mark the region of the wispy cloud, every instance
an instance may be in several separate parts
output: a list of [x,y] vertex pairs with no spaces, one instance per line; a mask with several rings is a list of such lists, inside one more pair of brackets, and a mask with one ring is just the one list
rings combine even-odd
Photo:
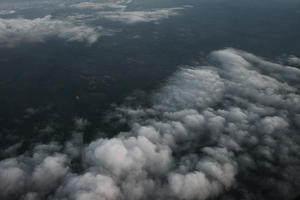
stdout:
[[[66,9],[69,11],[68,15],[56,16],[47,15],[43,17],[29,18],[24,17],[14,18],[0,18],[0,45],[2,46],[13,47],[18,44],[24,42],[43,42],[52,37],[56,37],[69,42],[74,41],[84,42],[88,44],[93,44],[103,35],[111,35],[114,31],[109,28],[104,28],[99,26],[91,25],[101,19],[128,24],[144,23],[148,22],[159,22],[160,20],[167,19],[172,16],[179,15],[181,10],[186,7],[170,8],[160,8],[148,10],[128,10],[128,6],[133,2],[130,0],[119,0],[120,1],[94,2],[81,2],[72,4],[65,2],[57,6]],[[19,11],[11,10],[0,10],[0,15],[5,15],[12,14]],[[48,1],[44,3],[51,4]]]
[[[129,10],[128,7],[132,1],[116,1],[114,2],[99,3],[91,2],[83,2],[76,4],[71,5],[72,8],[92,10],[104,10],[96,12],[90,14],[90,17],[98,18],[101,17],[109,20],[114,21],[120,22],[128,24],[134,24],[144,22],[157,22],[163,19],[166,19],[172,16],[179,15],[181,10],[188,7],[187,6],[172,8],[160,8],[148,10]],[[107,11],[106,8],[110,8],[112,10]]]
[[106,8],[119,9],[125,9],[127,6],[123,4],[120,4],[123,2],[115,2],[117,3],[111,2],[102,3],[88,2],[79,2],[81,3],[73,4],[70,6],[71,8],[84,9],[97,10],[101,10]]
[[56,19],[52,19],[50,15],[41,18],[27,19],[22,18],[6,19],[0,19],[0,46],[8,46],[12,47],[21,42],[42,42],[51,37],[57,37],[63,39],[67,41],[76,41],[85,42],[91,44],[97,41],[101,34],[94,28],[83,25],[76,25],[66,21]]
[[295,56],[291,55],[290,57],[289,55],[288,61],[290,64],[300,66],[300,58],[299,58]]
[[13,14],[17,11],[13,10],[0,10],[0,15],[6,15]]
[[122,22],[123,23],[132,24],[144,22],[157,22],[163,19],[166,19],[172,16],[174,16],[179,15],[179,11],[183,8],[167,8],[163,9],[157,9],[145,11],[128,11],[102,12],[98,12],[99,15],[102,16],[107,19],[114,21]]

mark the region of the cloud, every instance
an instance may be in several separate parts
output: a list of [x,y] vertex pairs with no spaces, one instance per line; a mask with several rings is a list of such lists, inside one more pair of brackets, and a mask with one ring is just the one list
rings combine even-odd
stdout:
[[0,15],[6,15],[13,14],[17,11],[13,10],[0,10]]
[[300,66],[300,58],[297,57],[292,55],[292,57],[291,55],[288,59],[289,64],[293,65]]
[[[68,199],[72,200],[95,199],[197,199],[201,200],[218,198],[223,199],[290,199],[299,194],[300,180],[300,140],[298,132],[300,121],[300,104],[299,85],[294,82],[300,78],[300,70],[294,67],[285,66],[267,61],[250,53],[233,49],[226,49],[212,52],[207,59],[207,66],[187,66],[174,73],[152,96],[152,103],[149,107],[139,106],[120,106],[112,113],[115,124],[117,119],[130,127],[128,131],[120,133],[110,138],[99,138],[89,144],[83,145],[83,135],[89,122],[80,118],[75,119],[71,139],[64,144],[51,143],[47,145],[39,145],[26,154],[0,161],[0,196],[5,199],[23,198],[28,199],[44,199],[48,198],[56,200]],[[75,169],[71,163],[77,161],[82,170]]]
[[123,23],[130,24],[134,24],[144,22],[157,22],[160,20],[170,18],[168,17],[179,15],[178,11],[182,9],[183,8],[166,8],[164,9],[157,9],[146,11],[106,11],[98,12],[99,15],[103,17],[112,21],[122,22]]
[[[37,185],[37,187],[42,188],[44,191],[48,189],[54,187],[51,185],[56,185],[57,183],[56,182],[68,172],[68,167],[64,166],[67,161],[67,159],[65,155],[56,155],[54,156],[49,156],[44,159],[34,170],[32,175],[33,183]],[[47,179],[47,181],[46,182],[43,180]]]
[[108,8],[115,9],[124,9],[128,6],[120,3],[125,3],[123,2],[120,1],[116,2],[108,2],[104,3],[88,2],[82,2],[75,4],[70,5],[71,8],[84,9],[96,10],[100,10]]
[[[71,16],[69,17],[71,18],[79,20],[85,19],[94,20],[101,18],[116,22],[119,22],[127,24],[146,23],[154,22],[158,22],[161,20],[170,18],[170,17],[179,15],[181,10],[189,7],[187,6],[171,8],[160,8],[148,10],[131,10],[127,9],[128,3],[122,4],[120,2],[114,3],[100,3],[82,2],[82,3],[71,5],[71,8],[83,9],[92,11],[89,15],[82,15],[82,14]],[[107,7],[109,9],[107,12]]]
[[0,197],[4,199],[11,199],[23,196],[32,196],[33,191],[38,196],[42,196],[52,191],[56,187],[59,182],[67,173],[69,168],[68,169],[67,163],[68,161],[66,156],[61,154],[57,154],[49,155],[42,153],[40,149],[40,151],[36,151],[32,157],[24,157],[22,156],[10,159],[2,160],[0,164],[0,189],[1,193]]
[[100,36],[100,35],[96,29],[83,25],[75,25],[69,22],[64,21],[56,19],[51,19],[53,18],[49,15],[42,18],[26,19],[21,18],[7,19],[0,19],[0,46],[14,46],[21,42],[43,42],[47,39],[52,37],[56,37],[60,38],[69,42],[74,41],[85,42],[89,44],[92,44],[96,42]]
[[195,171],[184,173],[174,173],[169,175],[169,179],[170,189],[174,196],[174,198],[183,199],[198,199],[202,200],[207,199],[212,197],[216,197],[226,188],[231,187],[234,181],[235,181],[236,169],[235,163],[230,160],[227,150],[220,148],[207,148],[203,150],[203,151],[209,154],[209,152],[215,154],[222,156],[222,162],[216,158],[199,160]]
[[[114,30],[110,30],[109,28],[103,28],[100,26],[91,26],[86,24],[94,24],[99,22],[99,19],[105,19],[111,21],[129,24],[133,24],[145,22],[158,22],[163,19],[166,19],[172,16],[179,15],[179,11],[186,7],[170,8],[161,8],[149,10],[129,10],[128,5],[133,1],[129,0],[121,0],[123,1],[92,2],[67,3],[49,2],[39,2],[39,6],[45,7],[44,4],[50,4],[56,8],[58,7],[67,10],[68,15],[60,14],[54,17],[47,15],[47,11],[44,10],[46,16],[33,18],[0,18],[0,47],[13,47],[24,42],[44,42],[53,37],[59,38],[68,42],[72,42],[74,41],[87,43],[89,45],[94,44],[102,35],[109,36],[113,35]],[[15,13],[18,14],[19,10],[7,10],[9,9],[0,11],[0,15],[6,15]],[[24,2],[20,2],[14,6],[16,7],[25,8]],[[35,8],[34,4],[32,2],[25,5]],[[20,16],[24,15],[22,12]]]
[[58,198],[63,198],[81,200],[86,200],[90,199],[97,200],[107,199],[111,199],[111,200],[120,198],[120,191],[119,189],[111,177],[105,176],[100,174],[96,175],[88,172],[83,175],[79,176],[73,176],[68,178],[64,185],[59,188],[57,194]]
[[[172,78],[169,79],[167,85],[162,89],[155,95],[154,100],[159,108],[169,110],[173,109],[175,110],[182,109],[208,107],[206,106],[212,105],[222,97],[224,92],[224,84],[221,79],[220,76],[213,71],[208,69],[206,70],[182,69],[179,73],[175,74]],[[189,90],[182,90],[186,87]]]
[[7,197],[12,194],[16,192],[22,191],[21,189],[24,187],[25,183],[25,177],[26,175],[24,171],[18,166],[19,164],[16,160],[12,159],[7,159],[9,160],[2,160],[0,166],[1,170],[0,171],[0,188],[2,195],[2,196]]

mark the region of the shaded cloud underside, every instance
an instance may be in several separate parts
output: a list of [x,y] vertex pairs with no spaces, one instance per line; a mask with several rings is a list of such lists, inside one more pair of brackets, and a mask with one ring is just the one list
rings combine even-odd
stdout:
[[[232,49],[211,52],[208,60],[212,65],[204,66],[187,66],[177,72],[154,94],[151,108],[126,106],[117,107],[114,115],[131,127],[129,132],[122,132],[114,138],[100,138],[86,145],[82,144],[82,135],[88,122],[82,119],[76,120],[72,138],[62,146],[54,143],[36,146],[33,152],[0,161],[0,195],[5,199],[21,198],[30,200],[41,199],[111,200],[116,199],[198,199],[202,200],[217,197],[224,199],[288,199],[296,195],[300,186],[300,140],[298,132],[300,125],[300,98],[298,84],[300,73],[299,69],[266,61],[252,54]],[[83,169],[82,173],[75,173],[70,163],[78,158]],[[239,192],[237,196],[231,191]]]

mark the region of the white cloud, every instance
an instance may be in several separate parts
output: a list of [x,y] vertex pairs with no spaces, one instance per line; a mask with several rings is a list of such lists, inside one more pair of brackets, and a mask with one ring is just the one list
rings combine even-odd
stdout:
[[107,19],[114,21],[122,22],[123,23],[132,24],[144,22],[157,22],[160,20],[170,18],[168,17],[179,15],[179,10],[183,9],[181,8],[167,8],[163,9],[157,9],[146,11],[108,11],[98,12],[99,15]]
[[[63,16],[68,20],[63,20],[61,15],[54,18],[50,15],[47,15],[43,17],[29,18],[0,18],[0,46],[13,47],[22,42],[43,42],[50,38],[55,37],[62,39],[68,42],[76,41],[80,42],[84,42],[90,45],[94,43],[103,35],[111,35],[114,30],[104,29],[99,26],[89,26],[88,23],[93,23],[102,18],[112,21],[115,21],[128,24],[134,24],[144,22],[158,22],[163,19],[166,19],[172,16],[179,15],[179,11],[187,7],[155,9],[149,10],[128,10],[127,7],[133,1],[129,0],[122,1],[111,1],[99,3],[100,2],[81,2],[74,4],[69,4],[63,3],[61,7],[69,10],[68,16]],[[14,13],[19,11],[9,10],[0,10],[0,15],[5,15]],[[81,10],[89,10],[89,13],[81,13]]]
[[218,74],[211,70],[186,69],[182,69],[179,73],[175,74],[172,78],[170,78],[167,84],[159,93],[155,95],[154,100],[158,107],[169,110],[174,109],[178,110],[178,109],[201,108],[209,106],[214,104],[222,98],[224,91],[224,84]]
[[70,5],[71,8],[74,8],[87,10],[91,10],[90,18],[98,19],[99,17],[114,21],[120,22],[128,24],[134,24],[144,22],[157,22],[161,20],[169,18],[169,17],[179,15],[179,11],[186,8],[192,7],[187,5],[181,7],[165,8],[160,8],[144,10],[136,10],[128,9],[129,5],[134,1],[130,0],[115,0],[117,1],[97,2],[82,2]]
[[136,137],[138,138],[132,137],[124,140],[120,139],[101,140],[91,143],[87,150],[86,154],[87,160],[91,165],[97,165],[100,171],[111,170],[112,174],[120,176],[125,174],[132,175],[136,173],[139,173],[143,170],[149,170],[149,172],[160,172],[162,173],[167,171],[171,162],[170,157],[170,152],[168,148],[163,146],[160,147],[154,144],[148,139],[142,136]]
[[[40,188],[44,191],[45,191],[50,188],[50,189],[57,184],[57,181],[67,174],[68,170],[68,168],[66,165],[67,161],[67,157],[65,155],[61,155],[57,154],[59,155],[50,156],[46,157],[42,162],[42,163],[37,166],[33,172],[32,177],[33,182],[36,186],[36,187]],[[46,179],[47,181],[44,180]]]
[[97,10],[101,10],[106,8],[117,9],[124,9],[128,6],[120,4],[123,2],[108,2],[104,3],[88,2],[79,2],[81,3],[73,4],[69,7],[80,9],[84,9]]
[[179,199],[196,199],[203,200],[208,198],[209,197],[216,197],[214,196],[215,195],[211,196],[213,194],[218,195],[220,191],[218,185],[215,185],[208,180],[204,173],[200,172],[194,172],[183,175],[181,174],[172,174],[169,179],[170,186],[171,188],[171,192],[175,195],[173,196]]
[[49,15],[42,18],[26,19],[21,18],[7,19],[0,19],[0,46],[13,46],[21,42],[42,42],[51,37],[57,37],[63,39],[67,41],[76,41],[85,42],[91,44],[97,41],[100,36],[96,29],[83,25],[75,25],[69,22],[64,21],[56,19],[51,19],[53,18]]
[[[295,77],[299,78],[300,70],[296,68],[268,62],[252,54],[232,49],[226,49],[211,53],[208,59],[210,66],[194,66],[179,70],[167,80],[160,90],[153,96],[152,107],[117,107],[114,117],[118,117],[130,127],[129,131],[120,133],[112,138],[99,138],[82,148],[82,134],[87,123],[79,117],[75,122],[72,139],[63,146],[54,144],[36,146],[31,156],[23,155],[11,159],[0,161],[0,195],[7,197],[13,194],[12,198],[24,197],[25,199],[46,198],[51,189],[51,199],[57,200],[68,199],[73,200],[96,199],[209,199],[217,197],[229,190],[234,190],[240,193],[238,198],[269,199],[275,195],[280,199],[286,199],[291,195],[296,195],[300,186],[300,140],[298,132],[300,104],[299,86],[294,83]],[[83,168],[81,173],[72,172],[70,162],[73,158],[80,159],[80,164]],[[230,191],[226,196],[231,199],[237,198]],[[41,174],[48,174],[45,179]],[[249,188],[249,183],[254,183]],[[259,192],[264,188],[264,193]]]
[[0,10],[0,15],[6,15],[13,14],[17,11],[13,10]]
[[57,194],[59,199],[62,198],[81,200],[117,200],[121,196],[119,188],[115,184],[112,178],[110,177],[99,174],[100,175],[95,175],[91,173],[86,173],[80,176],[74,176],[70,177],[66,180],[65,185],[62,185],[59,189]]

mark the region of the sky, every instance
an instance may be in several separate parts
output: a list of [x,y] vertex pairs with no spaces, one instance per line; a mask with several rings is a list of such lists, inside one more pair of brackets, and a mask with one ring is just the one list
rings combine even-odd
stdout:
[[1,0],[0,5],[0,199],[7,200],[141,200],[155,199],[180,200],[295,200],[300,198],[300,41],[300,2],[295,0],[103,0]]

